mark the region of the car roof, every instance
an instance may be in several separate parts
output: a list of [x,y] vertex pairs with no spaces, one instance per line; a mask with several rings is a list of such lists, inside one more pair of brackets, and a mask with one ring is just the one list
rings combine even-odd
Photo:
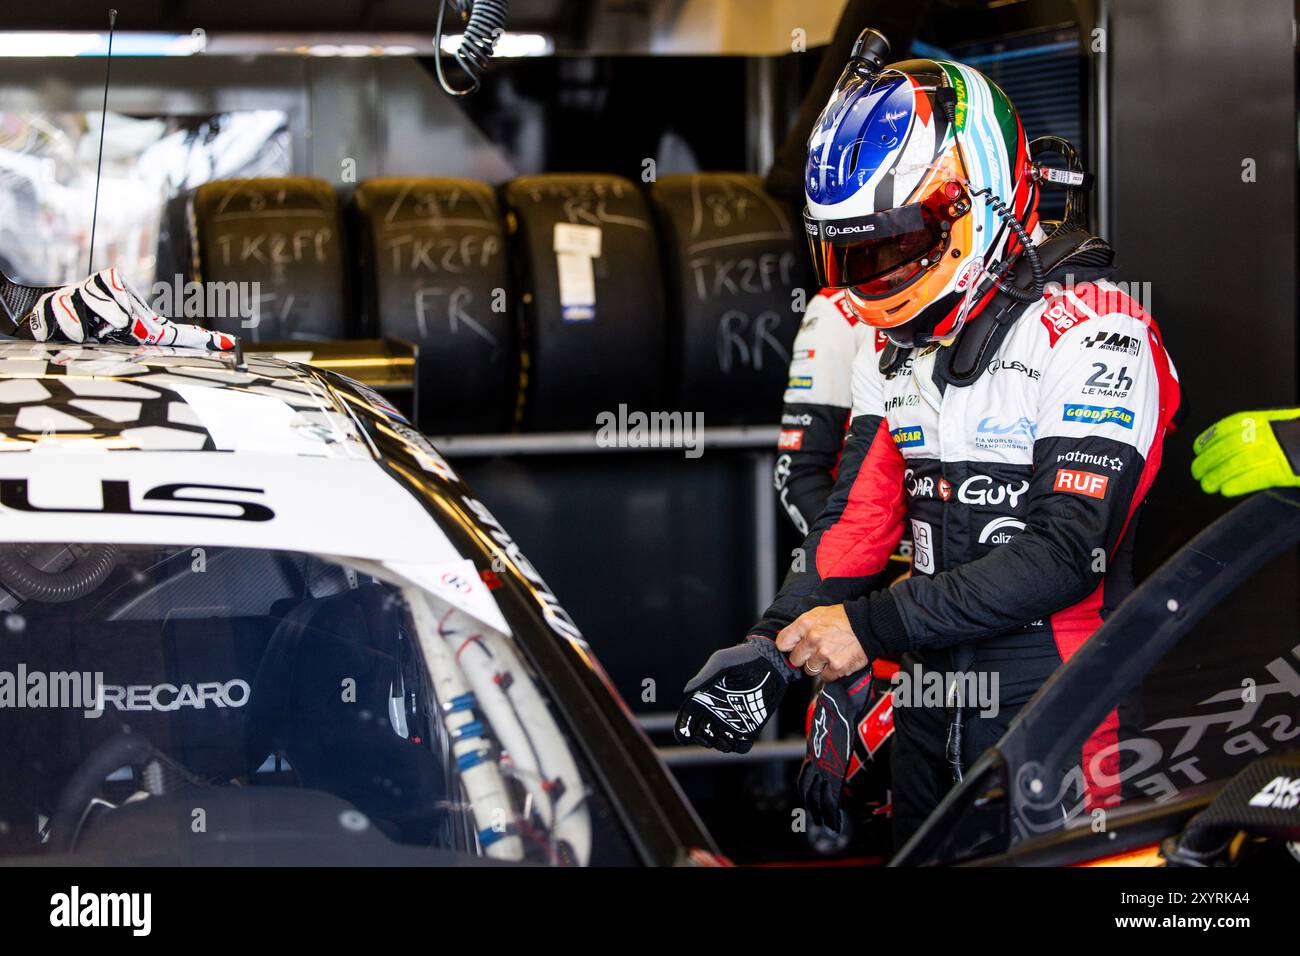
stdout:
[[374,457],[349,414],[311,370],[272,358],[178,349],[106,345],[63,346],[26,342],[0,343],[0,449],[11,451],[58,446],[61,452],[212,451],[355,458]]
[[455,475],[432,447],[384,398],[356,382],[276,359],[192,350],[108,345],[71,346],[12,341],[0,343],[0,453],[0,498],[0,542],[55,541],[208,545],[284,549],[418,565],[462,559],[410,485],[395,478],[361,419],[383,421],[388,448],[399,448],[418,465],[415,480],[423,483]]

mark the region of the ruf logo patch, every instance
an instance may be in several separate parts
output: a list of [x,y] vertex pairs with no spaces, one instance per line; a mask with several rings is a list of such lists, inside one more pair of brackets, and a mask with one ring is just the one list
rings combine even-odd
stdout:
[[1098,499],[1104,499],[1107,491],[1109,476],[1086,471],[1062,468],[1057,471],[1053,490],[1060,492],[1066,492],[1083,495]]

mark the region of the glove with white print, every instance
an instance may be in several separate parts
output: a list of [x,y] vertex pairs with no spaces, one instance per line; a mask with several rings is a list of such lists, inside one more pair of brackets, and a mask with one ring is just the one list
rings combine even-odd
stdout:
[[72,343],[99,342],[132,345],[152,345],[222,351],[234,349],[237,343],[233,336],[188,324],[177,324],[156,314],[125,281],[116,269],[110,268],[96,273],[80,283],[63,287],[41,296],[27,319],[35,340]]
[[872,669],[868,666],[852,675],[824,684],[815,702],[807,740],[806,754],[797,782],[805,807],[814,823],[838,832],[842,829],[841,797],[853,755],[853,748],[858,724],[872,700]]
[[777,709],[790,683],[801,676],[799,671],[791,667],[769,638],[754,635],[741,644],[715,652],[696,676],[684,687],[688,698],[680,708],[674,728],[675,738],[683,745],[700,745],[726,752],[748,752],[760,730]]

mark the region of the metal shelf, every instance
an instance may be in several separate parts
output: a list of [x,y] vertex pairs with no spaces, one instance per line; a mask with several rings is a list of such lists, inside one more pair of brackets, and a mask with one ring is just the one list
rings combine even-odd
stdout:
[[[519,434],[430,436],[435,446],[445,457],[485,457],[519,455],[612,454],[641,453],[683,453],[683,448],[670,446],[644,447],[601,446],[597,441],[597,431]],[[770,451],[775,449],[780,427],[764,425],[706,428],[702,430],[700,444],[702,450],[733,449]]]
[[[725,450],[745,453],[747,473],[745,479],[750,486],[754,509],[755,543],[752,561],[757,613],[761,613],[773,599],[772,570],[778,564],[776,496],[771,479],[780,427],[775,425],[703,428],[700,438],[702,452]],[[554,457],[566,455],[660,453],[682,455],[681,447],[612,447],[599,445],[595,428],[590,431],[483,435],[429,436],[435,446],[446,458],[481,459],[501,456]],[[772,775],[779,780],[782,762],[802,759],[806,745],[802,739],[778,740],[773,720],[747,755],[728,754],[701,747],[666,746],[656,749],[669,767],[708,765],[735,762],[767,764]],[[671,730],[676,711],[640,714],[639,721],[646,733]]]

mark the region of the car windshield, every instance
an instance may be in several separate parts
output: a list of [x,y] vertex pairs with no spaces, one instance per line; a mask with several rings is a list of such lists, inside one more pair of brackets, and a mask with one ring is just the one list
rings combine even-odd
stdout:
[[65,855],[104,863],[421,862],[491,861],[570,865],[633,862],[628,841],[534,670],[522,658],[505,618],[468,561],[423,574],[293,552],[218,547],[42,544],[0,544],[0,859]]

